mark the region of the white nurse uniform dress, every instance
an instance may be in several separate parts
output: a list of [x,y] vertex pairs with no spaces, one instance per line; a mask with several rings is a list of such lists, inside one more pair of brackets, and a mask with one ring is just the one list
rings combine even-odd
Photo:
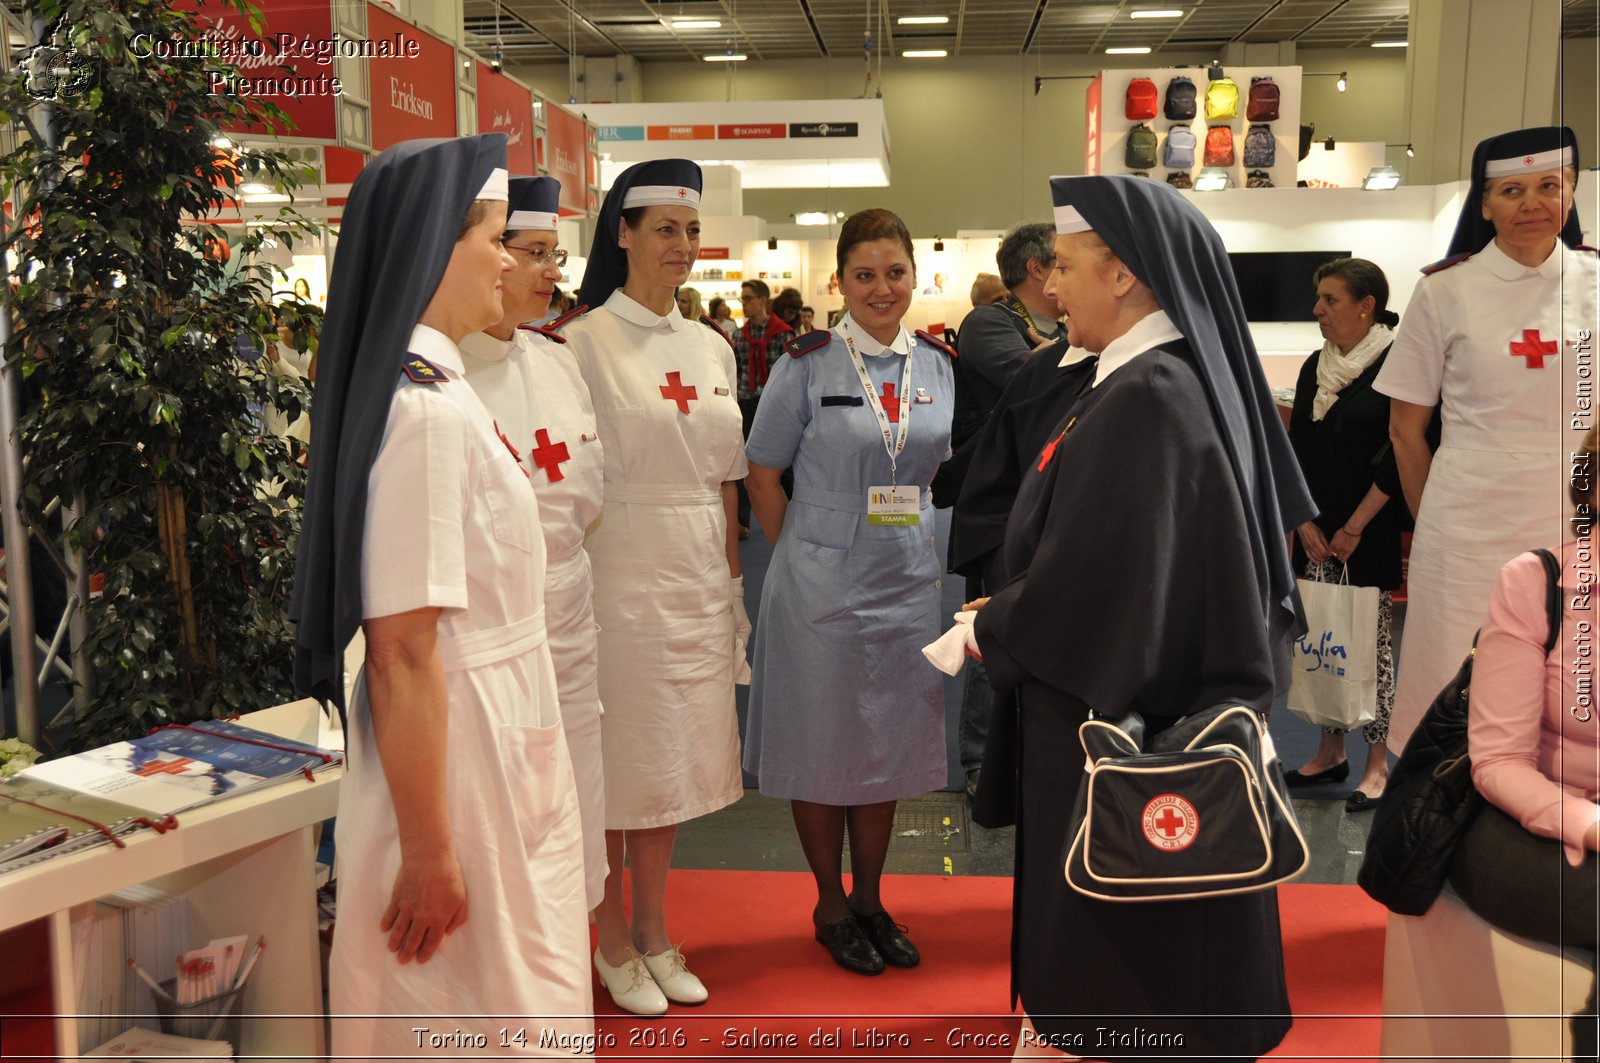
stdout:
[[683,319],[674,305],[666,316],[657,315],[617,290],[604,305],[563,329],[594,403],[605,456],[604,511],[586,540],[594,571],[596,618],[600,627],[602,725],[608,829],[643,829],[676,824],[727,806],[742,797],[734,692],[735,661],[722,482],[743,478],[746,473],[734,356],[728,343],[705,325]]
[[400,374],[381,448],[370,472],[361,573],[363,616],[381,617],[427,607],[440,608],[439,645],[448,695],[447,743],[440,756],[455,847],[467,888],[468,917],[426,963],[398,963],[379,927],[401,861],[396,818],[374,736],[364,674],[358,679],[350,720],[349,754],[338,814],[340,905],[329,978],[334,1055],[362,1059],[420,1056],[415,1026],[485,1035],[480,1054],[573,1056],[499,1036],[500,1027],[548,1029],[575,1044],[593,1030],[581,829],[571,766],[563,735],[543,611],[544,549],[534,494],[476,394],[462,381],[461,355],[445,335],[419,324],[408,347],[414,376]]
[[591,909],[602,900],[607,867],[604,838],[604,782],[600,736],[602,711],[598,682],[598,648],[589,560],[583,546],[584,531],[601,513],[604,460],[592,403],[577,366],[560,335],[525,326],[506,342],[480,332],[464,338],[461,347],[467,378],[493,416],[497,431],[512,446],[536,493],[545,547],[545,611],[550,650],[556,671],[563,729],[577,782],[584,836],[586,896]]
[[1542,265],[1527,267],[1510,258],[1492,241],[1479,252],[1433,271],[1419,283],[1403,318],[1392,350],[1373,387],[1380,393],[1422,406],[1442,405],[1442,443],[1433,458],[1418,515],[1407,580],[1408,599],[1389,745],[1401,751],[1429,704],[1460,667],[1487,612],[1491,591],[1502,565],[1520,552],[1561,542],[1568,537],[1570,456],[1594,417],[1580,410],[1580,387],[1593,387],[1596,317],[1596,257],[1593,251],[1570,249],[1560,242]]

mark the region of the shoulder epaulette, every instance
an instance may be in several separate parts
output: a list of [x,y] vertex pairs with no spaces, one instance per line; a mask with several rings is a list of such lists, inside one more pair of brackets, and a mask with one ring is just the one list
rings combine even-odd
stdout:
[[1591,253],[1600,253],[1600,248],[1596,248],[1588,245],[1583,245],[1579,244],[1572,247],[1573,250],[1585,251]]
[[1423,267],[1420,272],[1426,276],[1442,271],[1467,260],[1473,257],[1474,252],[1466,252],[1440,260]]
[[417,383],[439,383],[448,382],[450,378],[437,366],[421,356],[410,352],[402,363],[402,370],[409,379]]
[[915,336],[946,354],[952,359],[957,358],[956,349],[943,340],[924,330],[915,330]]
[[829,344],[832,336],[831,331],[819,329],[793,337],[783,344],[782,349],[794,358],[800,358]]
[[545,330],[553,331],[558,329],[578,317],[588,312],[589,308],[586,304],[577,306],[542,326]]
[[564,337],[546,327],[541,326],[524,324],[517,327],[522,331],[528,331],[542,336],[555,342],[563,344],[567,342]]
[[734,347],[733,340],[709,315],[702,313],[698,319],[699,322],[709,328],[721,338],[732,348]]

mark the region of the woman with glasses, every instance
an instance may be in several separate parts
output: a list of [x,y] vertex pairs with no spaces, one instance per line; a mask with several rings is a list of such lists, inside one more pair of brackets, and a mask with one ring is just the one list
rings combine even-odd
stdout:
[[559,333],[521,324],[545,316],[569,253],[557,247],[559,181],[549,177],[516,177],[509,180],[509,208],[504,247],[516,264],[502,279],[503,314],[497,323],[464,338],[460,345],[467,378],[493,416],[496,430],[530,479],[537,501],[546,557],[545,622],[559,689],[560,713],[579,793],[584,849],[586,911],[600,903],[606,872],[604,836],[604,783],[601,760],[598,656],[589,561],[582,544],[586,528],[599,516],[603,473],[603,454],[589,392]]
[[[603,512],[589,534],[601,657],[609,663],[600,676],[609,874],[596,916],[598,944],[593,961],[618,1007],[639,1014],[660,1014],[670,1001],[695,1005],[708,997],[666,926],[666,889],[677,824],[734,803],[742,796],[734,688],[748,630],[734,521],[735,482],[745,474],[733,352],[716,328],[681,317],[675,299],[699,252],[700,168],[689,160],[655,160],[628,168],[609,191],[599,216],[579,302],[594,309],[566,329],[569,348],[590,390],[605,448]],[[623,861],[630,871],[631,914],[623,904]]]

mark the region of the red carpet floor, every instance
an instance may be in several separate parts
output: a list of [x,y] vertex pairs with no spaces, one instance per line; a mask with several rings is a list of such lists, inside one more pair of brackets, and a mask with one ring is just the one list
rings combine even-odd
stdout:
[[[838,969],[811,936],[812,880],[807,873],[674,871],[670,885],[669,926],[682,937],[690,966],[707,983],[712,999],[700,1008],[673,1007],[665,1018],[643,1019],[618,1013],[604,989],[597,986],[599,1056],[669,1059],[804,1057],[827,1060],[1009,1058],[1020,1019],[1008,1011],[1011,879],[973,877],[893,876],[885,880],[885,903],[923,952],[922,966],[867,978]],[[1377,1058],[1385,911],[1354,886],[1292,885],[1279,889],[1288,981],[1297,1021],[1273,1059],[1359,1060]]]

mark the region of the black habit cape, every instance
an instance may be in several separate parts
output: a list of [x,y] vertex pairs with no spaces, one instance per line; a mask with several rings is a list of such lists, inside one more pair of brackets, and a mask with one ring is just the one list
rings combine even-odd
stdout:
[[[1446,257],[1479,252],[1496,236],[1493,224],[1481,216],[1487,164],[1491,159],[1512,158],[1568,147],[1572,150],[1573,170],[1579,170],[1579,148],[1574,131],[1565,125],[1524,129],[1497,135],[1481,141],[1475,148],[1469,186]],[[1571,248],[1582,244],[1582,233],[1575,200],[1560,234],[1560,240]]]
[[1094,1059],[1257,1057],[1279,1043],[1291,1024],[1274,890],[1206,900],[1121,904],[1088,899],[1066,886],[1061,863],[1085,756],[1076,731],[1091,710],[1109,715],[1138,710],[1156,731],[1184,715],[1224,701],[1267,710],[1273,693],[1273,652],[1299,612],[1282,530],[1315,512],[1263,379],[1220,240],[1199,213],[1168,187],[1138,178],[1068,178],[1078,212],[1155,295],[1184,338],[1155,347],[1117,369],[1078,401],[1024,476],[1006,533],[1003,561],[1010,580],[977,615],[977,640],[994,686],[1020,694],[1021,755],[1012,984],[1035,1026],[1068,1052]]
[[489,134],[464,138],[406,141],[383,152],[358,175],[344,210],[321,341],[307,487],[290,613],[297,626],[294,677],[296,693],[344,707],[343,653],[361,621],[361,558],[369,473],[382,441],[395,388],[411,333],[441,280],[469,207],[495,169],[506,167],[506,134]]

